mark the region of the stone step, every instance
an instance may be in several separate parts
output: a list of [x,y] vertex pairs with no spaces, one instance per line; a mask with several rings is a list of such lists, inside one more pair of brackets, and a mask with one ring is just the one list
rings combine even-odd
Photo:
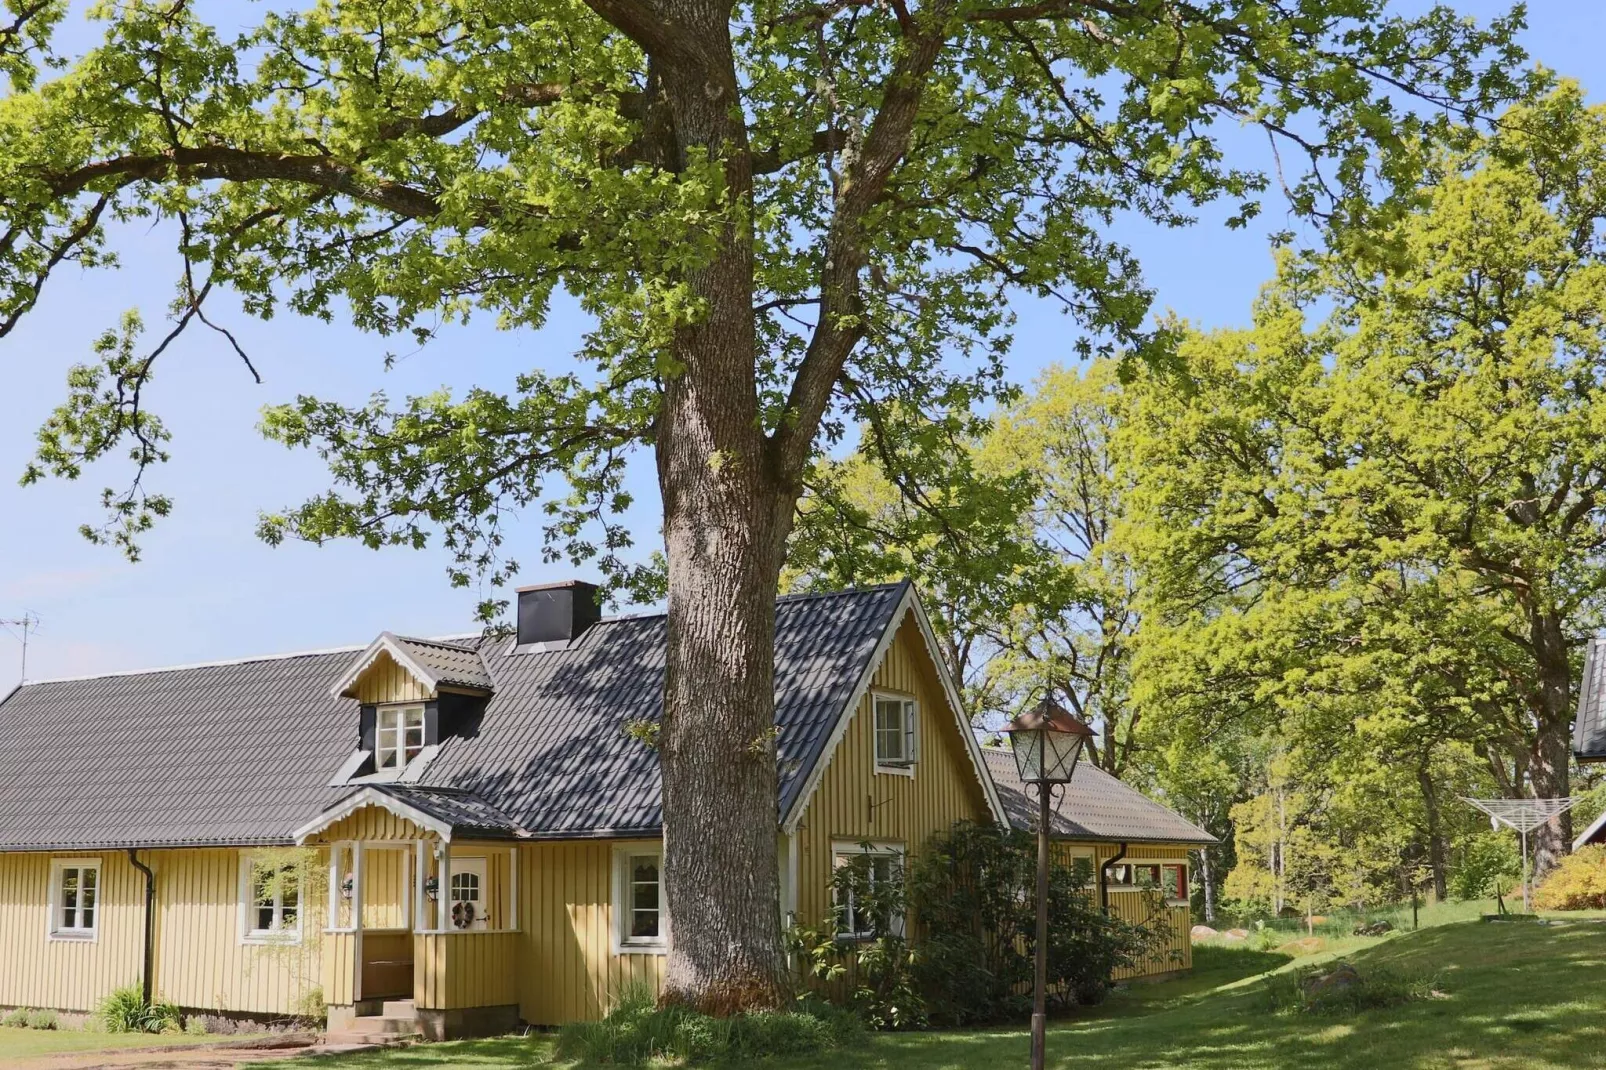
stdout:
[[323,1050],[347,1051],[356,1049],[380,1047],[384,1048],[403,1047],[422,1040],[422,1034],[415,1030],[404,1033],[390,1032],[373,1032],[357,1029],[325,1034],[320,1046]]
[[411,999],[404,1000],[391,1000],[383,1001],[380,1014],[383,1017],[416,1019],[417,1014],[415,1001]]
[[419,1023],[415,1015],[405,1017],[397,1016],[363,1016],[351,1018],[344,1024],[342,1032],[373,1034],[386,1034],[397,1035],[414,1033],[420,1031]]

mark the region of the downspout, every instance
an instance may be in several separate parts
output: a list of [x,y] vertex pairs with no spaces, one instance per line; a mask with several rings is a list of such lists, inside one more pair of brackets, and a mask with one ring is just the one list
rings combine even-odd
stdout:
[[1122,842],[1117,853],[1108,859],[1100,866],[1099,875],[1101,910],[1108,915],[1109,908],[1108,887],[1108,868],[1121,862],[1124,858],[1130,845],[1126,842]]
[[148,1007],[152,1004],[154,983],[154,920],[155,892],[154,873],[138,856],[137,849],[129,848],[128,853],[131,864],[144,874],[146,886],[144,918],[144,940],[142,990],[144,1004]]

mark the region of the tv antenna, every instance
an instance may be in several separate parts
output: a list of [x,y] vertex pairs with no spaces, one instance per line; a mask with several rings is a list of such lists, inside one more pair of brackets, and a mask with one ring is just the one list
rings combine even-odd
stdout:
[[21,647],[21,676],[19,682],[26,682],[27,655],[30,633],[37,631],[41,622],[37,614],[26,610],[20,618],[0,619],[0,626],[20,641]]

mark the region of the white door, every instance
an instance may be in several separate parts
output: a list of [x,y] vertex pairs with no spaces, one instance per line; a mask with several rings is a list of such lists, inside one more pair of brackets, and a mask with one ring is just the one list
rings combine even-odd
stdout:
[[486,929],[488,924],[487,871],[486,858],[451,858],[448,918],[448,925],[457,929]]

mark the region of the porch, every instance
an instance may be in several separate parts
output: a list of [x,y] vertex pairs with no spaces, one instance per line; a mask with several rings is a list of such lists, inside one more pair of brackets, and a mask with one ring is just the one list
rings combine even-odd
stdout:
[[366,788],[297,832],[298,842],[325,847],[328,859],[328,900],[322,948],[322,983],[331,1032],[359,1032],[379,1015],[400,1016],[409,1000],[420,1032],[430,1040],[502,1032],[517,1026],[519,997],[518,847],[479,820],[476,827],[450,821],[441,814],[463,802],[434,789]]

